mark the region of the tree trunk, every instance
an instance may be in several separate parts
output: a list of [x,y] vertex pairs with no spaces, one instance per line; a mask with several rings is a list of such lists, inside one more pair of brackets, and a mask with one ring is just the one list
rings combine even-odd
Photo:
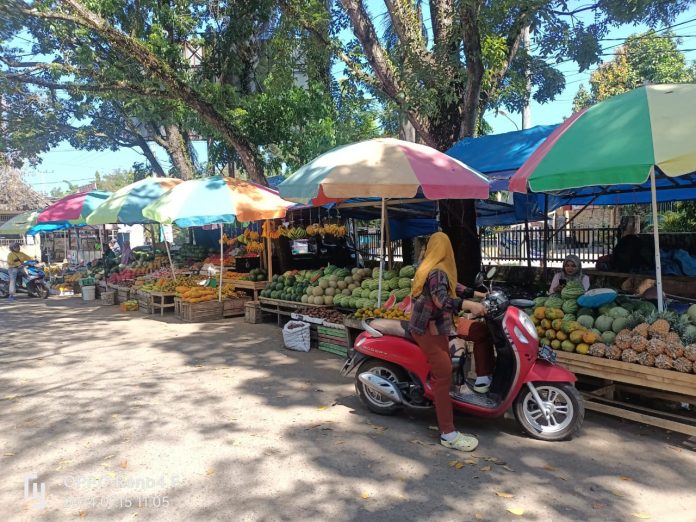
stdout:
[[182,180],[189,180],[195,178],[195,170],[191,159],[183,136],[176,125],[172,124],[166,126],[166,145],[167,151],[172,159],[174,166]]
[[481,257],[480,242],[476,225],[475,200],[440,200],[440,221],[443,232],[447,234],[451,240],[454,251],[458,277],[459,281],[468,286],[472,285],[475,277],[481,267]]
[[139,147],[140,147],[148,161],[153,171],[157,176],[162,177],[166,177],[166,174],[163,169],[161,165],[155,156],[147,141],[139,133],[135,133],[136,139]]

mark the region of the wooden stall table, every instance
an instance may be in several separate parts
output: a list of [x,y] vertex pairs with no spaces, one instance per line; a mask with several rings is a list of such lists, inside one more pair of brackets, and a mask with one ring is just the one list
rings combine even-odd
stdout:
[[664,412],[633,403],[628,403],[617,399],[616,394],[626,393],[649,398],[696,405],[696,375],[667,370],[586,355],[557,351],[557,363],[567,368],[580,376],[585,376],[601,380],[603,385],[591,392],[583,392],[586,409],[616,416],[692,436],[696,436],[696,417],[669,412]]
[[155,314],[158,309],[163,317],[165,310],[172,309],[173,312],[176,307],[174,300],[176,296],[176,292],[150,292],[151,300],[151,313]]
[[258,299],[261,311],[271,313],[278,316],[278,325],[281,326],[284,321],[284,317],[289,317],[298,310],[304,308],[331,308],[331,305],[313,305],[291,301],[287,301],[269,298],[260,297]]
[[259,300],[258,292],[265,289],[268,283],[267,281],[253,281],[234,279],[223,279],[223,284],[230,284],[236,289],[234,290],[241,289],[253,290],[253,300],[255,301]]

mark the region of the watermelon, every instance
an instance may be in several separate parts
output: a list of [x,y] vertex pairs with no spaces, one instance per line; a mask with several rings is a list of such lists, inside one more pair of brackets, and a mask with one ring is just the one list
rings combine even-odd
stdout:
[[613,331],[606,331],[601,334],[601,338],[602,342],[608,346],[613,344],[615,339],[616,335]]
[[545,306],[546,300],[547,302],[547,297],[545,297],[541,296],[543,297],[538,297],[533,300],[535,308],[536,307]]
[[561,292],[561,297],[565,300],[575,300],[581,296],[585,293],[584,287],[580,281],[569,281],[564,287]]
[[413,278],[415,274],[415,268],[410,265],[406,265],[400,269],[399,274],[399,278]]
[[612,326],[613,320],[610,316],[606,315],[601,315],[594,321],[594,326],[599,330],[603,332],[612,331]]
[[563,302],[562,307],[563,312],[571,314],[573,314],[577,312],[579,308],[576,301],[573,299],[568,299]]
[[383,273],[383,279],[385,280],[389,280],[393,279],[397,277],[397,275],[395,271],[387,271]]
[[625,328],[627,322],[627,318],[623,317],[619,317],[619,318],[614,319],[612,323],[612,331],[617,334],[622,330]]
[[397,301],[396,297],[392,294],[385,302],[383,306],[387,309],[392,309],[396,303]]
[[398,281],[398,287],[401,288],[411,288],[411,280],[408,278],[400,278]]
[[412,300],[410,295],[407,295],[397,306],[397,308],[407,314],[411,313],[412,305]]
[[620,307],[616,306],[618,307],[614,307],[606,314],[609,316],[613,318],[613,319],[622,318],[626,318],[630,315],[629,311],[624,308]]
[[548,308],[555,308],[559,309],[562,308],[563,304],[563,299],[559,297],[555,296],[550,296],[546,301],[544,306]]
[[592,329],[594,325],[594,318],[588,315],[579,315],[577,319],[577,322],[584,327],[588,329]]

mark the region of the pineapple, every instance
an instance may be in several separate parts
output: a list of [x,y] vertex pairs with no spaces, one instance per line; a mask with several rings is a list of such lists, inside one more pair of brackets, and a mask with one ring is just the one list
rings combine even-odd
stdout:
[[649,334],[649,327],[650,325],[644,322],[641,322],[632,329],[633,333],[647,339]]
[[594,343],[590,348],[588,353],[593,356],[600,357],[604,357],[607,351],[607,347],[606,344],[602,343]]
[[692,362],[696,362],[696,344],[689,344],[684,348],[684,352],[683,356]]
[[649,343],[648,339],[639,335],[632,334],[631,339],[631,348],[638,353],[641,353],[646,351]]
[[659,355],[664,353],[666,348],[666,342],[658,338],[651,338],[648,344],[647,352],[655,356]]
[[617,360],[621,358],[622,350],[623,349],[619,348],[615,343],[614,345],[608,346],[606,350],[605,357],[612,360]]
[[691,372],[693,367],[693,363],[685,357],[681,357],[674,360],[673,365],[674,369],[680,372],[687,373]]
[[665,354],[675,359],[683,356],[684,351],[683,350],[683,346],[680,341],[677,343],[672,340],[666,340]]
[[638,355],[638,361],[641,365],[650,367],[654,366],[655,362],[655,357],[649,353],[648,352],[644,352]]
[[[626,328],[633,330],[638,326],[642,324],[646,324],[646,326],[650,326],[645,323],[645,317],[642,313],[638,312],[633,312],[628,318],[626,324]],[[645,334],[647,337],[647,329]]]
[[629,330],[625,329],[618,333],[614,341],[615,346],[622,350],[630,349],[632,344],[632,336]]
[[621,360],[628,363],[637,363],[639,360],[639,354],[634,350],[629,348],[622,351],[621,356]]
[[663,337],[667,335],[670,330],[670,324],[667,320],[659,318],[654,321],[649,327],[649,334],[652,336]]
[[654,364],[655,367],[661,369],[669,370],[673,368],[673,359],[665,354],[660,354],[655,357]]

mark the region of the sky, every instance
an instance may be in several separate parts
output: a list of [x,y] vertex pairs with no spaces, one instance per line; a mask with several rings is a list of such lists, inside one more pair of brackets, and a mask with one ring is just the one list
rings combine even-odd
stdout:
[[[39,191],[48,192],[55,187],[67,188],[65,181],[80,185],[88,183],[93,180],[96,171],[105,174],[117,169],[129,169],[133,163],[146,161],[139,149],[122,149],[118,151],[93,151],[75,150],[66,143],[61,143],[58,147],[42,155],[43,162],[36,167],[25,169],[27,182]],[[531,106],[531,125],[557,124],[572,113],[572,101],[580,85],[587,85],[590,73],[596,66],[587,71],[581,73],[575,63],[569,62],[560,65],[560,69],[566,78],[566,88],[554,101],[543,105],[533,102]],[[693,7],[675,19],[673,32],[682,37],[680,49],[687,49],[686,56],[689,62],[696,61],[696,35],[696,7]],[[521,114],[497,114],[489,113],[485,116],[495,133],[514,131],[521,127]],[[631,34],[649,30],[645,25],[618,27],[608,34],[602,44],[603,49],[609,53],[621,44],[622,40]],[[381,0],[367,0],[373,18],[381,20],[387,13]],[[159,146],[152,145],[165,171],[171,166],[166,154]],[[205,162],[207,157],[204,143],[197,143],[196,148],[200,161]]]

